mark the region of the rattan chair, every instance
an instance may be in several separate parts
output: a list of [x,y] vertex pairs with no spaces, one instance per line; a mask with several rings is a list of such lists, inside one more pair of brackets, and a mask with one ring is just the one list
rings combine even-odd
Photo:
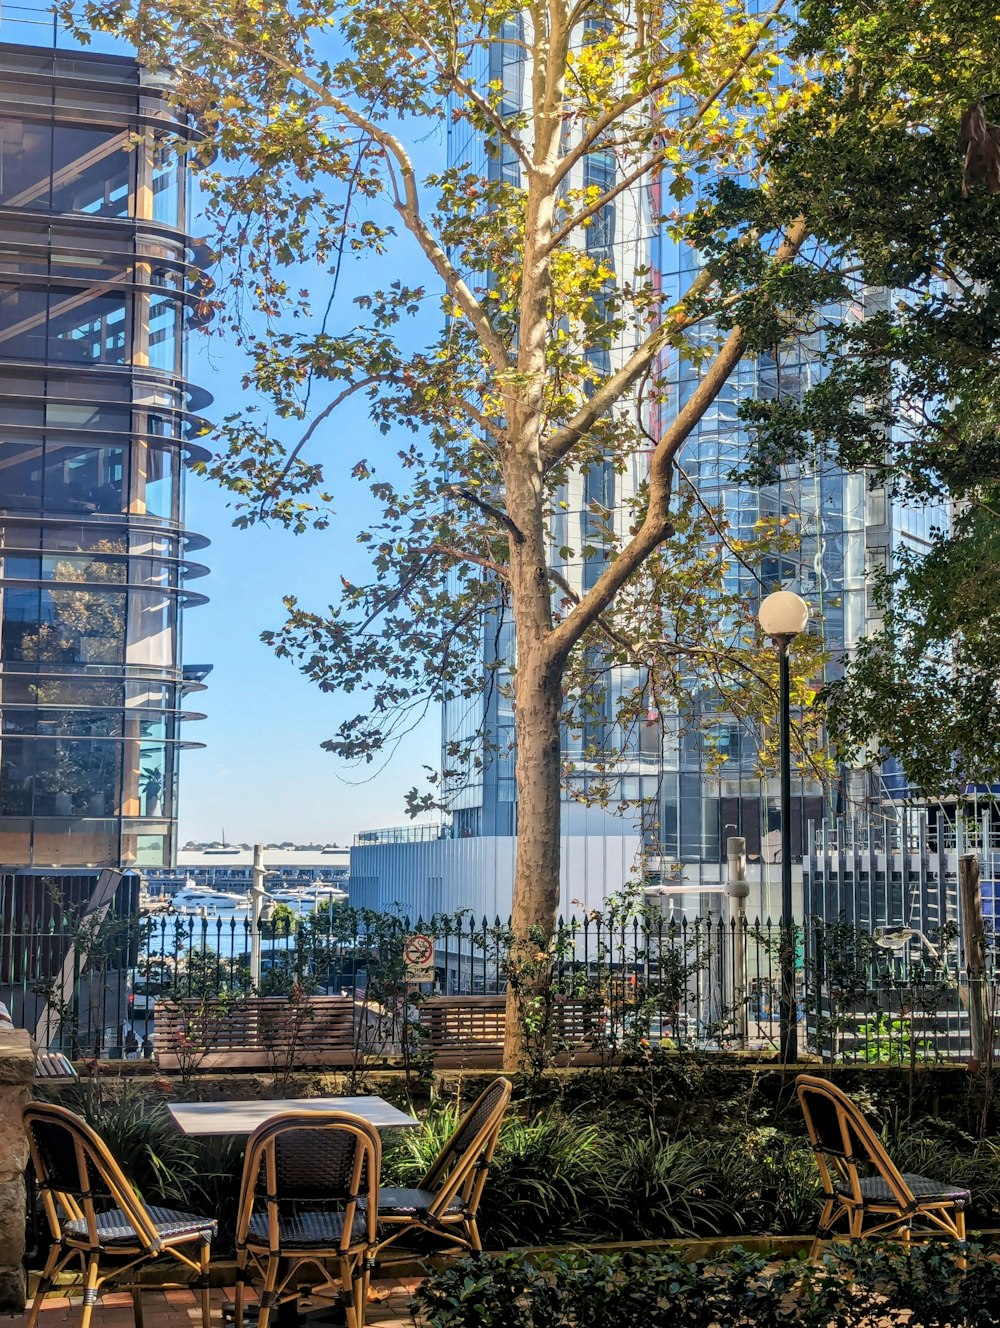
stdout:
[[965,1240],[965,1206],[970,1198],[970,1190],[898,1170],[867,1120],[848,1095],[823,1078],[800,1074],[795,1083],[823,1185],[824,1206],[811,1254],[842,1217],[846,1220],[849,1238],[856,1239],[897,1231],[907,1241],[914,1222],[922,1222],[956,1240]]
[[[98,1296],[106,1285],[119,1282],[141,1264],[167,1254],[195,1274],[194,1286],[200,1291],[203,1328],[210,1326],[209,1273],[211,1242],[218,1224],[209,1218],[143,1204],[100,1136],[80,1117],[60,1106],[38,1102],[28,1104],[22,1112],[33,1164],[53,1242],[28,1316],[27,1328],[35,1328],[43,1299],[59,1273],[74,1259],[79,1259],[84,1272],[84,1293],[80,1328],[88,1328]],[[141,1290],[133,1279],[131,1287],[136,1328],[142,1328]],[[197,1255],[184,1251],[190,1245],[198,1245]]]
[[[338,1291],[345,1293],[348,1328],[363,1328],[372,1257],[375,1245],[382,1142],[376,1130],[364,1119],[346,1112],[312,1113],[289,1112],[266,1121],[250,1136],[245,1157],[237,1230],[236,1328],[242,1328],[244,1280],[250,1261],[263,1278],[258,1328],[266,1328],[272,1310],[282,1301],[297,1295],[293,1281],[303,1264],[313,1264],[324,1281],[313,1289],[320,1294]],[[339,1265],[339,1277],[331,1277],[330,1263]]]
[[443,1240],[457,1252],[482,1249],[477,1223],[479,1205],[512,1091],[512,1083],[500,1077],[487,1087],[465,1115],[433,1164],[416,1188],[403,1189],[385,1188],[381,1192],[377,1219],[383,1228],[378,1253],[409,1232],[423,1231]]

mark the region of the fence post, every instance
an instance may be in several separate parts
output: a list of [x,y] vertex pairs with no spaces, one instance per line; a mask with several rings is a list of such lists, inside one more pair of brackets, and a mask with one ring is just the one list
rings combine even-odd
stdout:
[[727,837],[728,876],[726,890],[730,903],[730,919],[734,936],[733,971],[733,997],[737,1015],[737,1035],[741,1049],[745,1050],[747,1046],[748,1027],[745,934],[745,908],[750,889],[747,878],[746,840],[741,836]]
[[958,868],[963,947],[969,994],[969,1009],[973,1059],[984,1065],[989,1057],[988,1021],[985,986],[986,980],[986,947],[981,895],[979,862],[977,853],[964,853],[959,857]]

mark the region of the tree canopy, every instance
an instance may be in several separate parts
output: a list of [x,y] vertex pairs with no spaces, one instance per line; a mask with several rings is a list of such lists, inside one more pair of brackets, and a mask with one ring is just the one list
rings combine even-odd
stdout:
[[[997,384],[1000,367],[1000,301],[996,258],[1000,241],[1000,130],[989,117],[1000,115],[1000,20],[973,3],[805,5],[798,43],[804,49],[842,44],[846,57],[798,119],[801,130],[772,148],[773,178],[798,193],[806,181],[816,190],[812,233],[857,266],[857,306],[848,319],[827,322],[822,381],[799,399],[745,402],[744,415],[755,427],[757,448],[747,475],[758,480],[791,461],[827,457],[864,472],[873,491],[898,504],[904,534],[887,567],[868,570],[882,626],[862,641],[844,676],[826,694],[834,735],[852,759],[896,756],[910,785],[928,796],[943,796],[971,783],[1000,783],[1000,730],[997,709],[1000,446]],[[853,68],[879,69],[881,85],[869,103],[851,104]]]
[[[744,407],[758,473],[834,454],[858,466],[898,450],[892,469],[920,488],[921,413],[945,419],[958,386],[968,410],[984,390],[960,372],[979,306],[974,216],[995,206],[978,188],[961,198],[962,175],[990,169],[982,132],[963,159],[955,145],[962,114],[996,70],[997,21],[966,0],[761,5],[754,0],[552,0],[524,5],[473,0],[236,0],[89,0],[86,21],[120,30],[154,69],[170,68],[176,98],[203,131],[202,178],[220,271],[217,330],[238,339],[250,357],[246,383],[270,399],[273,415],[251,407],[224,422],[213,472],[238,497],[241,521],[276,520],[296,529],[329,524],[333,511],[327,456],[338,406],[361,393],[374,426],[352,469],[378,500],[382,518],[358,536],[371,554],[371,576],[360,586],[342,576],[337,600],[321,612],[289,600],[287,624],[269,639],[324,688],[364,694],[365,704],[327,744],[342,756],[377,760],[429,701],[476,699],[486,671],[512,701],[518,793],[518,850],[514,894],[514,967],[551,934],[559,892],[560,779],[568,775],[584,795],[610,796],[606,751],[632,721],[699,714],[767,718],[771,689],[752,618],[767,541],[795,539],[792,513],[739,543],[686,477],[682,449],[703,421],[736,448],[745,438],[712,411],[742,362],[805,339],[825,347],[831,373],[816,390]],[[420,179],[409,144],[435,124],[453,136],[451,164]],[[401,229],[424,265],[411,281],[379,282],[379,262]],[[371,287],[347,309],[336,300],[340,269],[353,258],[367,264]],[[913,307],[856,318],[879,286]],[[955,335],[953,359],[928,343],[936,308]],[[430,302],[439,312],[436,335],[415,344],[414,316]],[[966,321],[949,325],[939,287],[955,284]],[[455,741],[449,760],[486,760],[485,746]],[[819,665],[808,641],[800,667],[802,700]],[[569,771],[563,763],[565,730],[581,735]],[[957,235],[972,266],[948,264]],[[749,584],[727,574],[742,561]],[[643,242],[657,237],[660,267]]]

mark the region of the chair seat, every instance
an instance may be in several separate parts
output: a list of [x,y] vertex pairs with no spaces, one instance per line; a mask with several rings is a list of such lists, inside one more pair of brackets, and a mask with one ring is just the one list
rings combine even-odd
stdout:
[[[914,1174],[903,1174],[903,1180],[916,1199],[926,1202],[934,1202],[964,1204],[970,1200],[972,1194],[968,1189],[958,1186],[952,1186]],[[896,1203],[895,1196],[887,1181],[879,1177],[866,1177],[859,1180],[862,1199],[876,1203]],[[850,1197],[851,1191],[849,1186],[837,1186],[837,1194]]]
[[[330,1249],[339,1246],[343,1232],[345,1213],[337,1211],[308,1211],[280,1217],[278,1223],[279,1242],[282,1249]],[[269,1247],[268,1221],[266,1211],[251,1216],[247,1234],[247,1244],[265,1249]],[[365,1242],[368,1233],[360,1203],[356,1210],[351,1234],[354,1242]]]
[[[185,1236],[193,1238],[201,1236],[208,1240],[217,1234],[218,1224],[212,1219],[164,1208],[150,1207],[147,1211],[152,1220],[158,1234],[163,1239],[173,1239]],[[134,1245],[140,1240],[124,1209],[117,1208],[97,1215],[97,1228],[101,1246]],[[86,1220],[75,1219],[66,1222],[63,1229],[66,1235],[74,1238],[86,1240],[88,1236]]]
[[[429,1210],[436,1197],[435,1192],[416,1188],[382,1188],[379,1194],[378,1211],[379,1217],[415,1217],[425,1213]],[[451,1214],[460,1214],[463,1210],[463,1205],[459,1196],[455,1196],[450,1202],[445,1212]]]

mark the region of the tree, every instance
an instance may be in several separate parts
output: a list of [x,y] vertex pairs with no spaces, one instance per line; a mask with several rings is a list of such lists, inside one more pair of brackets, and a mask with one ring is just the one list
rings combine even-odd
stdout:
[[[553,929],[559,894],[560,777],[562,729],[606,712],[609,669],[628,666],[616,717],[624,723],[651,712],[766,714],[768,685],[748,652],[750,596],[726,591],[718,541],[754,565],[754,550],[733,549],[718,513],[704,510],[677,464],[680,451],[743,357],[780,345],[804,330],[817,309],[846,293],[840,265],[808,243],[814,188],[770,189],[768,147],[802,131],[812,97],[840,80],[840,104],[866,109],[883,91],[877,69],[856,70],[827,48],[788,58],[785,0],[765,10],[751,0],[641,0],[625,7],[592,0],[523,5],[390,0],[377,4],[195,0],[91,0],[85,20],[123,32],[149,66],[173,70],[176,97],[205,132],[202,179],[227,285],[217,329],[234,334],[251,354],[247,382],[271,398],[279,425],[250,410],[226,421],[214,472],[242,501],[241,522],[270,518],[300,530],[332,519],[323,460],[314,449],[341,403],[361,392],[381,434],[417,433],[391,457],[359,456],[353,474],[371,485],[384,519],[360,537],[372,551],[370,584],[343,583],[341,600],[321,615],[288,600],[288,623],[269,639],[324,688],[368,692],[369,704],[326,745],[342,756],[376,760],[431,699],[473,697],[482,687],[482,641],[509,614],[518,642],[511,665],[519,814],[511,965],[544,985],[549,967],[536,961]],[[701,251],[685,289],[664,292],[651,272],[617,273],[599,236],[612,207],[637,207],[641,190],[653,190],[655,223],[681,252]],[[331,329],[338,269],[352,256],[377,261],[400,224],[417,246],[431,285],[376,285]],[[436,122],[483,142],[485,158],[419,179],[404,137]],[[638,454],[649,459],[636,485],[612,504],[593,499],[563,547],[556,533],[571,475],[629,473]],[[440,303],[442,333],[423,349],[411,346],[408,323],[426,300]],[[481,73],[495,52],[521,59],[525,96],[508,97],[503,72]],[[518,1010],[508,1005],[507,1063],[520,1052]],[[684,400],[670,387],[679,364],[691,380]],[[551,568],[554,544],[560,566],[590,569],[584,578]]]
[[771,152],[771,182],[798,198],[806,186],[816,194],[809,222],[819,242],[854,259],[865,316],[826,326],[825,377],[800,399],[748,403],[743,412],[757,431],[752,479],[799,459],[826,456],[866,474],[873,489],[923,513],[923,538],[896,550],[893,564],[872,580],[882,626],[862,642],[843,677],[826,690],[832,732],[847,760],[897,758],[909,785],[929,798],[957,793],[970,784],[1000,783],[1000,727],[996,722],[1000,668],[1000,416],[996,386],[1000,369],[1000,295],[996,257],[1000,243],[1000,133],[995,71],[1000,59],[1000,23],[967,0],[881,5],[819,3],[804,5],[800,45],[814,51],[849,50],[855,66],[880,69],[878,93],[848,115],[836,115],[849,81],[849,66],[828,81],[799,117],[799,128]]

